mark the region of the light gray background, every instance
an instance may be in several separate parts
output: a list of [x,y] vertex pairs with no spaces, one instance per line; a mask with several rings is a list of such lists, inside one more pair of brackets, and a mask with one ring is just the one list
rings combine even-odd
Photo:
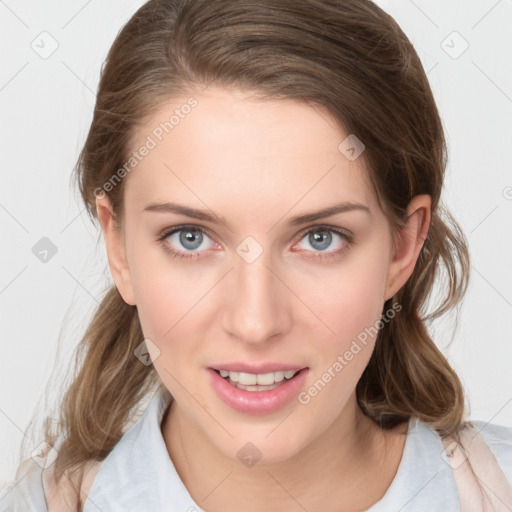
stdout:
[[[1,252],[0,299],[1,310],[0,485],[14,476],[19,444],[54,367],[56,355],[65,366],[110,278],[102,240],[98,245],[99,232],[88,219],[69,178],[91,120],[100,68],[116,33],[143,1],[28,1],[0,0],[0,40],[3,51],[0,78],[1,130],[0,134],[2,186],[0,190]],[[512,140],[511,136],[512,80],[510,63],[512,8],[511,1],[441,1],[381,0],[377,3],[395,18],[412,41],[428,74],[446,130],[450,156],[444,195],[445,204],[452,210],[468,237],[472,260],[472,278],[460,315],[460,328],[453,333],[452,316],[436,324],[432,334],[461,377],[471,408],[471,418],[512,426]],[[59,251],[44,264],[31,251],[40,238],[49,237]],[[55,52],[44,59],[39,54],[52,48],[52,38],[59,44]],[[445,346],[454,333],[452,346]],[[33,447],[42,440],[31,439]]]

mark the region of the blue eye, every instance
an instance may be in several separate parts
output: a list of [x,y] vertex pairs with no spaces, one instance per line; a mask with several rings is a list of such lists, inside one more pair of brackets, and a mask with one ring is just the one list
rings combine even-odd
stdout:
[[[329,229],[318,229],[309,231],[302,239],[307,239],[308,243],[312,246],[314,250],[317,250],[322,252],[329,248],[330,245],[332,245],[333,237],[333,231]],[[341,237],[339,233],[336,233],[336,236]]]
[[184,251],[176,250],[171,248],[168,244],[164,244],[164,248],[172,255],[175,257],[188,258],[194,258],[199,251],[198,250],[206,239],[205,237],[209,238],[205,231],[198,227],[192,226],[189,227],[181,226],[165,232],[159,237],[159,241],[165,242],[163,241],[172,240],[171,245],[176,247],[178,243],[186,250]]
[[[213,246],[204,246],[204,242],[211,239],[202,228],[195,226],[178,226],[163,232],[157,239],[163,246],[165,251],[169,253],[172,257],[176,257],[182,259],[200,258],[200,253]],[[304,256],[307,258],[314,258],[324,259],[331,258],[342,255],[350,246],[353,242],[352,236],[339,228],[324,226],[319,226],[308,229],[302,236],[299,241],[306,239],[312,248],[304,251],[313,254]],[[327,250],[331,245],[336,237],[340,240],[341,245],[333,250]],[[179,250],[179,245],[183,248]]]
[[[317,226],[319,227],[310,228],[305,232],[300,241],[305,240],[309,243],[313,250],[309,250],[305,251],[313,254],[304,257],[315,259],[316,258],[324,259],[338,257],[347,251],[353,242],[352,236],[338,228],[323,226]],[[338,243],[338,247],[331,250],[327,250],[332,245],[333,241],[337,236],[341,243]]]

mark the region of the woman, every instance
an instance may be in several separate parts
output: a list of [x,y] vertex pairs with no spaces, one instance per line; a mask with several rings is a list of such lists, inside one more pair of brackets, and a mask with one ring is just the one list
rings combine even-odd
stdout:
[[[470,261],[464,236],[440,200],[447,154],[441,122],[425,73],[413,47],[393,19],[370,1],[284,1],[150,0],[130,20],[115,40],[102,73],[93,121],[77,166],[77,178],[87,210],[101,225],[114,284],[106,294],[80,344],[80,369],[63,399],[58,430],[47,427],[43,471],[29,460],[18,472],[18,481],[3,493],[2,507],[39,510],[310,511],[458,510],[481,502],[496,509],[511,502],[512,429],[476,421],[477,433],[467,419],[461,382],[429,335],[428,322],[456,306],[466,292]],[[442,265],[449,277],[445,300],[429,315],[422,310]],[[471,467],[472,458],[479,452],[490,466]],[[138,419],[139,405],[149,396],[152,402]],[[466,488],[470,471],[475,485]]]

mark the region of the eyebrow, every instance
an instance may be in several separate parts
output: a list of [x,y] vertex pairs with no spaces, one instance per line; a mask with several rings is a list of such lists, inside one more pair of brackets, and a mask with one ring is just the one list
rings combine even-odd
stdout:
[[[144,209],[144,211],[167,213],[173,213],[182,215],[215,224],[223,225],[227,227],[226,219],[217,215],[212,211],[196,209],[191,207],[170,202],[159,203],[155,202],[150,202]],[[329,206],[320,210],[308,212],[294,217],[288,220],[288,224],[292,226],[296,226],[338,214],[353,211],[361,211],[371,215],[369,207],[360,203],[346,201]]]

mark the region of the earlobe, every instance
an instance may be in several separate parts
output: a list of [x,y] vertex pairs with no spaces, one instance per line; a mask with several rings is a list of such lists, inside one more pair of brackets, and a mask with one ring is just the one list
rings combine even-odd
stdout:
[[116,286],[124,301],[130,305],[136,305],[135,301],[129,268],[123,238],[116,225],[114,212],[107,196],[103,194],[103,197],[96,197],[96,207],[98,219],[100,223],[105,242],[110,270]]
[[388,271],[386,291],[385,292],[384,301],[394,296],[402,287],[407,281],[412,274],[421,250],[426,239],[430,225],[431,213],[431,197],[428,195],[418,195],[413,198],[409,204],[408,209],[408,217],[406,226],[398,232],[395,238],[395,244],[392,249],[393,252]]

